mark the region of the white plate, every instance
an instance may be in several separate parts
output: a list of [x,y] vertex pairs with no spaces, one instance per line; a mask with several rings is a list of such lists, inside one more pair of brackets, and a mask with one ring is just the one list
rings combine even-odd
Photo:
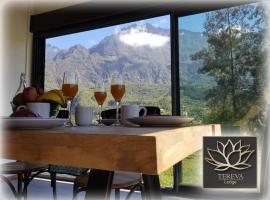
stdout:
[[155,126],[159,127],[166,126],[179,126],[192,121],[194,119],[192,118],[177,116],[146,116],[144,117],[138,117],[126,119],[129,121],[135,124],[137,124],[141,126],[151,126],[151,127]]
[[18,129],[37,129],[52,128],[64,125],[64,124],[67,120],[68,119],[50,118],[42,118],[24,117],[9,117],[5,118],[1,118],[1,120],[3,124],[3,126],[7,128]]

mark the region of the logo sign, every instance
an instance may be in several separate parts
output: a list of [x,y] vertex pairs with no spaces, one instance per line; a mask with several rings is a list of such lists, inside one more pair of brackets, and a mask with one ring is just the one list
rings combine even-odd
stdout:
[[203,137],[203,184],[205,188],[257,188],[257,137]]

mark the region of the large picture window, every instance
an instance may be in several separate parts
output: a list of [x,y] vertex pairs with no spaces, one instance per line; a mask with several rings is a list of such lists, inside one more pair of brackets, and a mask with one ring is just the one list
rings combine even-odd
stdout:
[[[265,69],[264,56],[266,52],[263,40],[266,28],[264,12],[262,7],[258,4],[250,4],[246,5],[228,8],[179,18],[179,44],[180,48],[179,57],[180,66],[181,110],[183,114],[194,117],[196,124],[204,124],[217,123],[222,125],[222,135],[257,135],[261,143],[265,131],[264,127],[265,107],[266,104],[264,90],[266,83],[264,75]],[[190,184],[201,185],[202,176],[201,161],[201,153],[197,152],[183,161],[183,183]]]
[[[171,72],[170,41],[170,24],[169,16],[162,16],[141,21],[88,31],[46,39],[45,74],[45,90],[56,88],[61,88],[62,78],[64,71],[77,71],[79,79],[79,88],[78,103],[85,105],[97,107],[93,93],[93,88],[97,80],[104,79],[109,85],[110,79],[113,73],[123,73],[126,86],[126,93],[122,101],[123,104],[137,104],[146,106],[148,105],[160,107],[163,114],[171,114],[171,80],[170,76]],[[114,102],[108,87],[108,97],[104,107],[106,109],[114,107]]]

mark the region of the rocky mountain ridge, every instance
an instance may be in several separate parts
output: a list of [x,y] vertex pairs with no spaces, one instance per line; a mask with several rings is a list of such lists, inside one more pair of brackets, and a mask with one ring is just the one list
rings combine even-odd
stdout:
[[[77,44],[67,49],[61,49],[46,43],[46,61],[45,76],[46,82],[45,87],[49,88],[58,87],[61,80],[62,74],[66,71],[72,71],[76,70],[79,76],[80,83],[86,87],[92,86],[99,78],[109,79],[112,73],[120,72],[124,74],[126,82],[134,83],[157,84],[171,84],[170,58],[170,31],[167,29],[155,27],[150,24],[140,25],[135,24],[122,29],[118,32],[106,37],[94,46],[88,49],[82,45]],[[190,61],[190,55],[207,46],[207,42],[202,33],[197,33],[185,30],[181,30],[179,34],[180,44],[180,59],[181,75],[185,84],[203,83],[206,84],[211,83],[208,76],[196,73],[201,63]],[[192,77],[193,81],[189,78],[185,79],[185,77]],[[191,71],[194,75],[190,76]]]

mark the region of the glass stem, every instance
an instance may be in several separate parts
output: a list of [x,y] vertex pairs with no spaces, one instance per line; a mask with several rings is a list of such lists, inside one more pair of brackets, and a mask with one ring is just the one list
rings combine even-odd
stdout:
[[119,119],[119,107],[120,101],[116,101],[116,123],[119,124],[120,124]]
[[98,115],[99,124],[101,124],[101,115],[102,109],[102,105],[98,105],[99,111],[99,117]]
[[68,120],[71,125],[71,100],[67,100],[67,106],[69,115]]

